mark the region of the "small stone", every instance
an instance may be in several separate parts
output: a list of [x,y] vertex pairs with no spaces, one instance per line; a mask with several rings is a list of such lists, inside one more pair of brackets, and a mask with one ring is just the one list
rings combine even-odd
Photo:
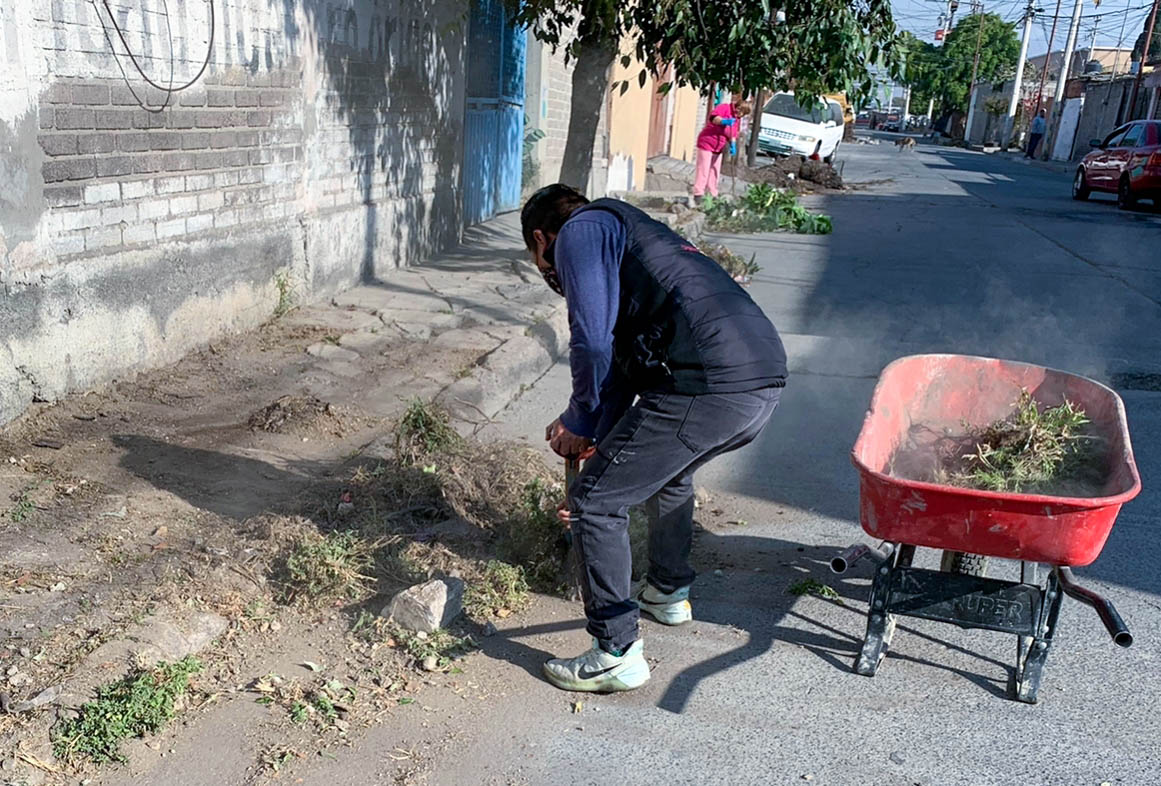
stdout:
[[489,621],[484,625],[483,632],[483,637],[491,637],[495,635],[498,631],[496,627],[493,623]]
[[411,587],[397,594],[382,612],[382,616],[386,617],[408,630],[429,633],[447,626],[462,613],[463,605],[464,581],[460,579],[450,578],[438,579]]
[[893,752],[889,755],[889,759],[896,764],[901,765],[905,763],[906,759],[904,755],[897,751]]
[[695,492],[694,496],[696,508],[703,508],[709,504],[712,500],[712,498],[708,491],[704,488],[698,488]]
[[717,577],[720,577],[724,575],[723,571],[720,569],[716,569],[713,571],[713,575]]
[[16,762],[14,757],[5,757],[0,764],[0,769],[3,769],[5,771],[12,771],[16,769]]
[[416,638],[420,640],[427,640],[429,637],[427,631],[418,631],[416,634]]
[[269,624],[269,629],[273,632],[279,632],[282,628],[282,624],[276,620],[272,620]]
[[424,671],[433,672],[437,670],[439,665],[438,660],[435,656],[428,656],[423,659],[421,666]]
[[801,779],[805,781],[813,781],[815,777],[811,774],[805,774],[801,776]]
[[22,647],[18,650],[20,657],[28,659],[32,656],[32,652],[30,648],[26,647]]
[[14,665],[9,667],[6,671],[6,676],[10,678],[16,676],[19,672],[19,668]]
[[45,689],[32,699],[20,703],[15,710],[22,712],[41,707],[54,703],[61,694],[63,689],[59,684]]

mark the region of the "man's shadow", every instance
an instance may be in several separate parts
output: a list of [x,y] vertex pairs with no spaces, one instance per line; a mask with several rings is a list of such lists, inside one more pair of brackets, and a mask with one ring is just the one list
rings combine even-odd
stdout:
[[[670,677],[657,706],[674,714],[684,713],[700,683],[722,672],[770,654],[776,641],[801,646],[839,671],[850,674],[861,647],[872,566],[862,562],[840,577],[830,573],[828,565],[838,549],[824,546],[808,546],[774,538],[717,533],[699,528],[694,549],[694,563],[700,574],[693,591],[695,619],[700,623],[732,627],[745,633],[745,641],[736,647],[685,668]],[[520,640],[585,628],[581,603],[569,605],[576,615],[573,619],[512,629],[479,640],[484,655],[517,664],[536,679],[543,679],[542,664],[550,658],[567,654],[547,652]],[[950,671],[1000,698],[1006,697],[1012,665],[975,653],[946,640],[921,632],[900,618],[895,641],[904,636],[915,636],[978,659],[989,672],[997,668],[1003,677],[989,676],[889,650],[887,658]],[[839,597],[827,601],[835,608],[856,617],[847,631],[797,610],[799,598],[790,592],[790,587],[810,578],[833,587]],[[644,635],[649,636],[650,621],[643,623]]]
[[[796,597],[788,592],[790,586],[809,577],[832,586],[844,603],[835,606],[860,617],[869,592],[870,564],[860,564],[843,577],[830,574],[827,566],[837,550],[833,547],[808,546],[776,538],[717,532],[698,527],[695,533],[694,564],[701,575],[694,587],[695,618],[702,623],[733,627],[747,634],[742,645],[684,669],[671,678],[658,706],[673,713],[683,713],[702,680],[770,653],[777,640],[801,646],[841,671],[849,672],[862,643],[862,619],[853,623],[854,634],[835,628],[796,610]],[[301,512],[302,497],[341,489],[340,466],[307,461],[276,467],[264,461],[169,443],[140,435],[117,435],[113,441],[125,451],[120,462],[125,469],[203,509],[215,512],[240,526],[247,517],[266,512]],[[583,607],[571,603],[574,619],[499,632],[492,637],[476,636],[485,654],[518,665],[540,680],[543,661],[563,653],[548,653],[519,640],[584,628]],[[953,672],[1001,697],[1006,688],[996,679],[889,651],[887,658],[905,660]],[[931,639],[950,649],[974,655],[985,664],[1007,670],[1011,667],[914,630],[901,620],[897,635],[912,635]],[[445,544],[455,552],[478,557],[479,543],[461,543],[450,537]],[[381,596],[347,610],[353,617],[382,603]],[[334,526],[328,515],[315,515],[315,524],[324,530]],[[801,622],[814,628],[804,631]],[[784,624],[793,619],[800,625]]]

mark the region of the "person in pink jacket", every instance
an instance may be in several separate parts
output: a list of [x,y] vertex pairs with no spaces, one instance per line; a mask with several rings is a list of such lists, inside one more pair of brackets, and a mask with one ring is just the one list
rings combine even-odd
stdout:
[[721,103],[712,110],[705,126],[698,136],[696,146],[696,173],[693,191],[694,198],[701,198],[707,191],[714,196],[718,196],[718,185],[723,156],[728,148],[732,156],[736,151],[736,142],[739,130],[739,121],[751,112],[750,105],[739,96],[728,103]]

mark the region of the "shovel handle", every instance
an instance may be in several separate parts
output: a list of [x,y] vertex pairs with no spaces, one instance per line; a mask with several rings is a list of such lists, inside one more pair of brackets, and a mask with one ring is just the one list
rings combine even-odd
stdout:
[[573,483],[579,475],[580,469],[580,460],[575,458],[565,459],[565,477],[566,493],[570,490]]
[[[566,500],[573,484],[579,475],[580,469],[580,460],[576,458],[570,458],[565,460],[565,490]],[[572,542],[572,533],[570,528],[565,531],[565,541],[571,548]]]

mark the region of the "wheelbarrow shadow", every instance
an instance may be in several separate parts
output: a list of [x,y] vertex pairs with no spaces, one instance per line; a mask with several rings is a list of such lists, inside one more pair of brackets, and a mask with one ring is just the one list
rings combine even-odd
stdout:
[[[742,645],[683,669],[672,677],[657,706],[674,714],[684,712],[698,686],[706,679],[757,658],[771,654],[776,642],[798,645],[845,674],[852,674],[854,661],[861,648],[871,570],[871,565],[860,565],[840,577],[829,572],[829,562],[839,549],[825,546],[806,546],[771,538],[718,533],[702,529],[695,544],[695,561],[702,575],[693,591],[695,618],[702,623],[732,627],[747,635]],[[1001,669],[1004,677],[1000,680],[976,672],[889,650],[886,658],[949,671],[1000,698],[1006,698],[1013,670],[1011,665],[906,625],[901,618],[896,636],[915,637],[978,660],[981,664]],[[838,598],[814,600],[827,603],[831,611],[856,615],[853,633],[800,610],[810,606],[790,591],[809,578],[836,590]],[[716,565],[728,566],[721,577],[715,576]]]

